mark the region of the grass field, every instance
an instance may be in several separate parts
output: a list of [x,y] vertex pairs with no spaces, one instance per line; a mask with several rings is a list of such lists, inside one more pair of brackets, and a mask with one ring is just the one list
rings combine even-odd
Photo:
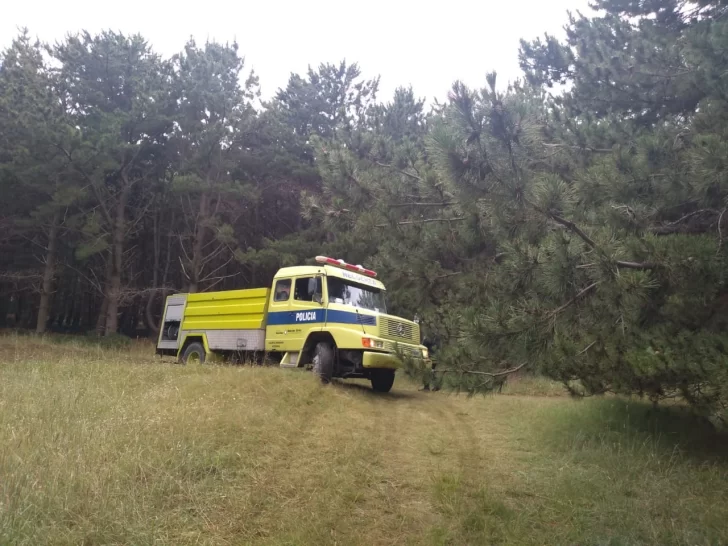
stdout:
[[390,395],[374,395],[365,384],[352,382],[321,387],[309,373],[271,368],[182,366],[153,359],[151,344],[114,352],[78,342],[53,343],[28,337],[0,336],[0,544],[134,544],[391,545],[544,544],[553,545],[728,544],[728,450],[724,438],[677,411],[651,413],[647,405],[615,399],[570,400],[548,385],[525,382],[506,387],[503,395],[470,398],[442,393],[422,393],[400,376]]

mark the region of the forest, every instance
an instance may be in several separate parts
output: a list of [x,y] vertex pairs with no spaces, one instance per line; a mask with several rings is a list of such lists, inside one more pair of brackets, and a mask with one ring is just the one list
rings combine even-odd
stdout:
[[574,395],[637,394],[654,401],[682,398],[704,415],[723,417],[728,399],[728,259],[728,3],[724,0],[595,0],[596,16],[568,15],[564,40],[549,35],[520,44],[522,76],[517,82],[502,82],[485,67],[482,88],[473,89],[454,81],[445,101],[428,105],[412,88],[400,87],[391,98],[378,95],[379,80],[354,63],[334,61],[295,75],[269,100],[261,100],[257,76],[247,69],[237,44],[187,42],[178,54],[164,59],[141,35],[75,33],[55,44],[40,43],[22,31],[0,58],[0,327],[104,336],[149,336],[155,333],[166,294],[266,286],[279,266],[308,263],[319,253],[374,268],[388,286],[391,312],[406,317],[420,316],[423,332],[440,340],[439,358],[457,372],[457,386],[474,391],[489,388],[477,371],[495,372],[521,366],[562,382]]

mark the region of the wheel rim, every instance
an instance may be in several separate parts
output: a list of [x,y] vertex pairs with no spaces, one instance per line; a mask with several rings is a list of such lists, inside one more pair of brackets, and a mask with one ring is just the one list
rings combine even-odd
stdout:
[[192,364],[199,364],[201,360],[201,356],[200,353],[195,351],[189,354],[187,361]]

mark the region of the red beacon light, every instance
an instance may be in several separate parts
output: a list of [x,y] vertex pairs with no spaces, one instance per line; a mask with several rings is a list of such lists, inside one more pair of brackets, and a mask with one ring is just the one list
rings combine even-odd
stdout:
[[372,277],[376,277],[378,275],[375,271],[367,269],[360,265],[355,265],[349,264],[340,259],[338,260],[331,258],[322,256],[318,256],[314,259],[319,263],[341,268],[368,276]]

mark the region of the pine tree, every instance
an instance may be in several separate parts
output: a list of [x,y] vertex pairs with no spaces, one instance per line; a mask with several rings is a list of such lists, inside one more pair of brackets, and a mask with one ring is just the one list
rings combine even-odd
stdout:
[[169,92],[169,69],[140,36],[128,37],[118,33],[105,32],[96,36],[86,33],[71,37],[49,50],[59,65],[56,75],[59,82],[59,97],[69,117],[78,129],[72,142],[63,150],[69,165],[84,181],[95,201],[94,212],[87,215],[85,229],[88,241],[80,253],[88,255],[100,252],[108,252],[105,285],[105,333],[117,333],[120,305],[124,301],[125,252],[131,229],[146,212],[148,202],[145,184],[163,175],[166,167],[163,145],[171,127]]
[[[55,95],[54,82],[43,60],[43,46],[38,42],[32,43],[25,30],[3,54],[0,75],[0,125],[4,127],[2,147],[8,159],[0,165],[11,187],[3,191],[9,205],[18,208],[14,224],[22,238],[34,242],[34,249],[42,251],[37,261],[43,264],[39,280],[34,287],[40,294],[36,319],[36,332],[43,333],[48,323],[60,239],[69,217],[68,209],[83,196],[83,190],[78,184],[73,172],[68,167],[62,149],[69,139],[70,130]],[[8,199],[15,192],[19,200]]]
[[[499,94],[490,80],[488,89],[476,93],[457,85],[438,125],[433,128],[430,153],[443,179],[448,180],[461,202],[476,203],[481,218],[493,228],[502,260],[481,283],[472,285],[474,300],[465,310],[460,345],[452,347],[449,361],[470,388],[489,388],[498,374],[529,365],[562,381],[575,392],[591,394],[609,392],[644,395],[655,401],[680,395],[706,414],[725,410],[728,367],[725,352],[724,212],[727,203],[722,174],[724,157],[724,62],[718,53],[724,41],[721,5],[705,5],[687,19],[685,6],[623,2],[599,2],[607,15],[572,22],[567,46],[550,41],[523,48],[531,83],[571,83],[572,89],[552,101],[524,85]],[[625,14],[640,18],[636,23],[622,19]],[[663,79],[663,85],[656,91],[654,80]]]
[[337,65],[326,63],[320,64],[317,71],[310,67],[305,77],[292,73],[285,89],[279,89],[276,95],[275,104],[288,125],[296,134],[304,138],[314,134],[326,139],[335,138],[343,139],[358,127],[363,125],[370,106],[375,101],[380,79],[360,80],[361,72],[356,63],[350,64],[342,61]]
[[[260,118],[262,141],[257,153],[268,159],[265,175],[257,177],[268,190],[268,196],[259,207],[272,216],[269,226],[288,226],[288,232],[268,233],[257,241],[258,245],[237,253],[239,261],[252,271],[259,271],[269,278],[280,266],[300,264],[324,252],[341,253],[340,249],[348,248],[346,234],[323,220],[321,216],[313,210],[312,203],[323,202],[322,194],[326,192],[321,179],[315,142],[330,142],[335,146],[345,143],[352,149],[360,149],[363,130],[367,127],[369,111],[374,107],[379,79],[362,79],[359,66],[341,61],[338,65],[323,63],[315,70],[310,67],[306,75],[292,74],[285,89],[279,89],[274,99],[265,105],[266,111]],[[341,214],[345,211],[325,210],[322,215]]]
[[240,214],[240,202],[246,195],[245,180],[235,180],[234,174],[240,161],[245,133],[251,129],[251,121],[256,116],[250,101],[256,96],[257,80],[254,74],[250,74],[243,87],[240,80],[244,62],[238,54],[237,44],[225,45],[209,42],[202,49],[192,40],[186,44],[184,52],[174,57],[174,91],[179,110],[173,142],[177,149],[178,171],[174,179],[174,190],[180,197],[184,218],[189,219],[185,230],[179,235],[185,258],[183,268],[190,292],[197,292],[202,284],[221,279],[221,270],[232,261],[235,246],[231,223]]

